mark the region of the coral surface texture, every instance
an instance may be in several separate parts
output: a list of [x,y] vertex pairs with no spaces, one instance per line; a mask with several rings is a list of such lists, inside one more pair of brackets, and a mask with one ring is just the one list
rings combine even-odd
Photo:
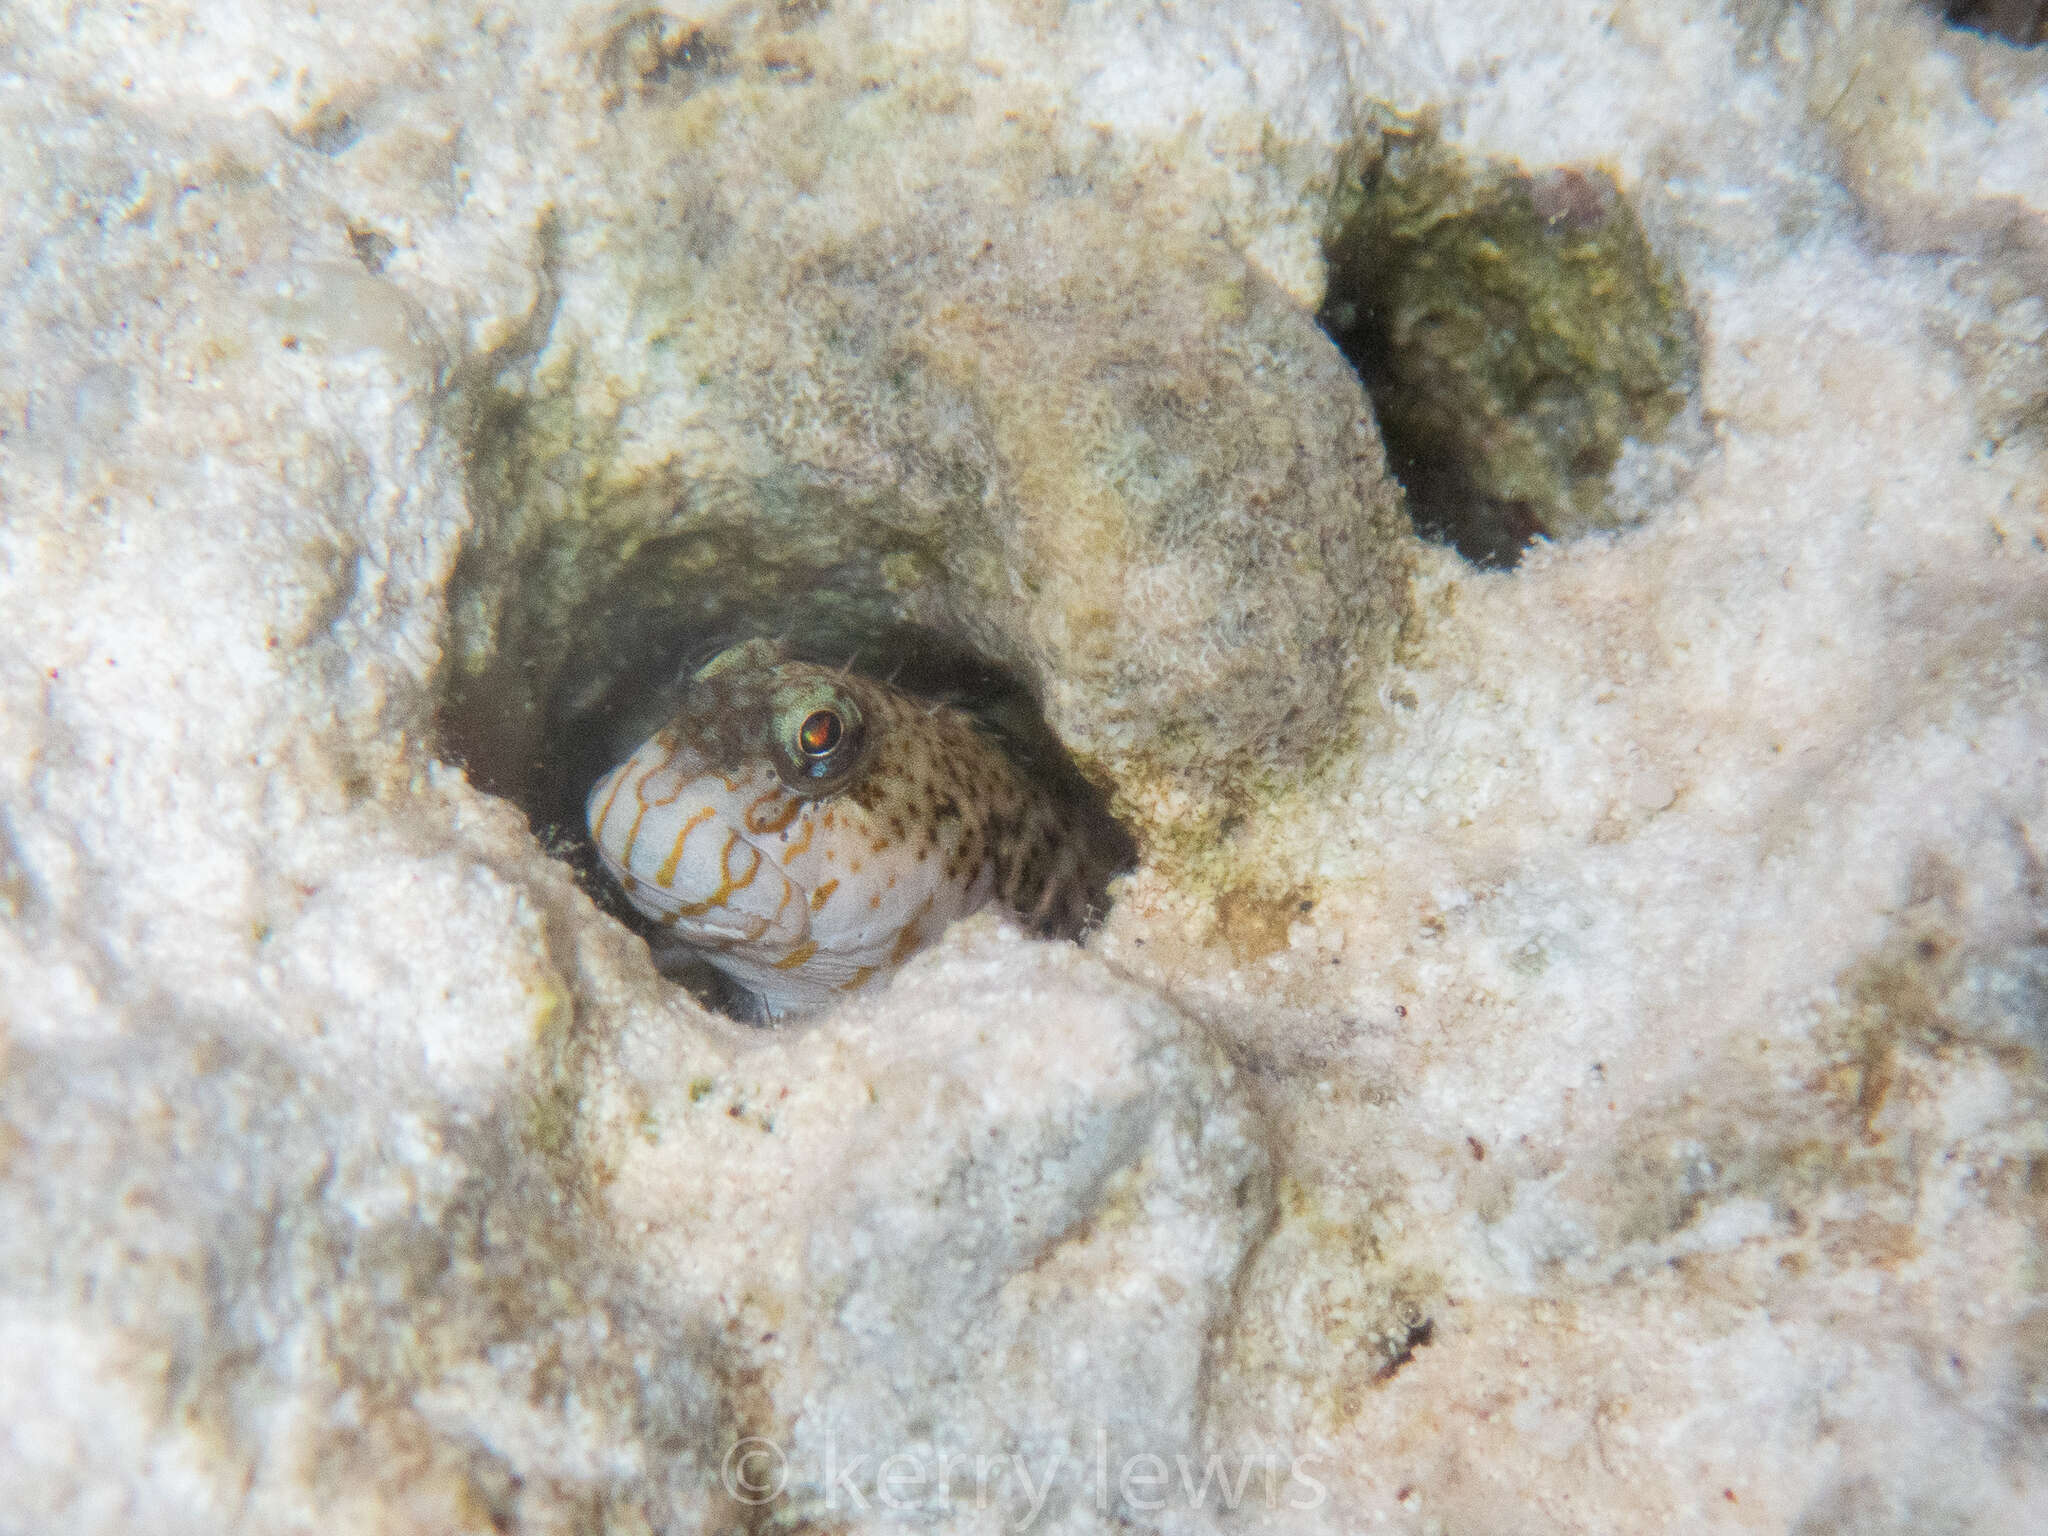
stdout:
[[[1318,0],[10,0],[0,35],[0,1535],[120,1533],[1249,1533],[2033,1533],[2048,1529],[2048,56],[2033,9],[1891,0]],[[1082,943],[1038,940],[990,909],[839,1006],[770,1027],[656,960],[589,853],[580,797],[704,655],[748,635],[1012,712],[983,722],[1128,829],[1135,857]]]

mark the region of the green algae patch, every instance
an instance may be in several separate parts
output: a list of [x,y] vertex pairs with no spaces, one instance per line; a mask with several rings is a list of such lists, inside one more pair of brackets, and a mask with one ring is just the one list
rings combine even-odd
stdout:
[[452,584],[438,741],[479,786],[518,803],[550,848],[574,850],[586,786],[658,724],[662,691],[724,642],[767,633],[810,658],[892,674],[940,649],[1005,675],[1030,730],[1146,839],[1198,845],[1226,820],[1289,793],[1348,741],[1405,616],[1414,542],[1355,371],[1307,312],[1156,181],[1108,153],[1077,159],[1027,114],[962,156],[962,95],[806,44],[804,13],[731,13],[713,26],[637,11],[590,38],[586,62],[602,105],[600,179],[564,189],[538,232],[534,308],[516,333],[458,372],[449,424],[465,445],[471,526]]
[[1379,419],[1391,467],[1406,486],[1416,526],[1484,564],[1510,564],[1533,537],[1559,539],[1618,526],[1625,518],[1609,500],[1607,480],[1628,441],[1654,442],[1670,425],[1696,384],[1699,346],[1681,286],[1651,252],[1633,209],[1603,172],[1569,166],[1535,175],[1462,157],[1425,126],[1402,123],[1367,138],[1340,187],[1325,244],[1331,275],[1320,321],[1361,374]]

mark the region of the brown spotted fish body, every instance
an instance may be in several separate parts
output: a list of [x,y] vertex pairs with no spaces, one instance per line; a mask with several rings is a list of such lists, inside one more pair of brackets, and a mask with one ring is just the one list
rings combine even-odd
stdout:
[[968,715],[872,680],[784,658],[772,643],[756,639],[723,652],[694,675],[679,713],[594,786],[586,802],[589,827],[601,859],[635,908],[757,996],[771,1016],[812,1009],[881,980],[955,920],[998,900],[1041,934],[1078,937],[1107,872],[1102,851],[1069,807],[1025,775]]

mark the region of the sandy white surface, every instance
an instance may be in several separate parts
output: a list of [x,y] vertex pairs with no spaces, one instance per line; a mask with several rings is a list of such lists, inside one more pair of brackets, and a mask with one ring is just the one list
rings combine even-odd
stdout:
[[[0,1531],[717,1529],[769,1516],[863,1529],[2031,1531],[2048,1519],[2044,894],[2048,59],[1946,29],[1915,5],[952,4],[672,13],[728,39],[713,68],[619,72],[621,12],[596,8],[20,4],[0,20],[0,1126]],[[786,445],[856,440],[772,322],[790,230],[919,250],[918,217],[964,218],[977,178],[1108,250],[1224,253],[1305,307],[1320,295],[1316,232],[1353,112],[1428,111],[1467,154],[1611,172],[1697,312],[1707,441],[1639,482],[1644,524],[1485,573],[1425,550],[1398,655],[1355,701],[1356,750],[1231,822],[1225,843],[1142,867],[1087,956],[976,924],[844,1016],[769,1037],[712,1018],[667,985],[507,805],[435,757],[457,558],[487,532],[469,485],[464,369],[514,351],[552,292],[561,336],[632,336],[623,278],[688,261],[721,296],[716,336],[603,354],[562,395],[618,426],[623,460],[765,474]],[[659,212],[676,177],[754,188],[745,219]],[[791,1474],[766,1505],[731,1450],[754,1435]],[[1240,1494],[1191,1491],[1212,1457]]]

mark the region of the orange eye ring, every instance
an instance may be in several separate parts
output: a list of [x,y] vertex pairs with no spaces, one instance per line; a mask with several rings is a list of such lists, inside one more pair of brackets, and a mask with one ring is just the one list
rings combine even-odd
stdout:
[[803,720],[796,733],[797,748],[806,759],[814,761],[829,757],[843,739],[844,725],[838,713],[830,709],[819,709],[811,713]]

